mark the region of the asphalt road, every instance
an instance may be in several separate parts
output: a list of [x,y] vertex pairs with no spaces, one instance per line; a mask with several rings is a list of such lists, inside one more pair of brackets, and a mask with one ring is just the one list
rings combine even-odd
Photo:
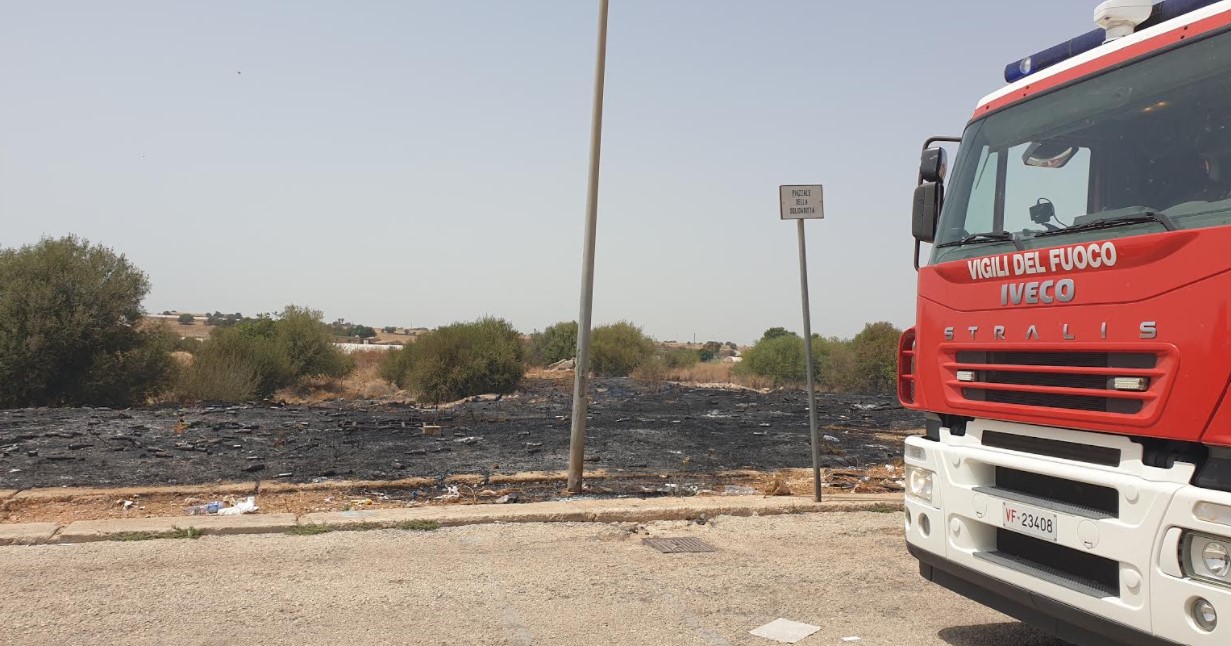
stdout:
[[[304,536],[273,535],[0,548],[0,630],[5,644],[357,644],[746,645],[775,645],[748,632],[780,616],[822,627],[801,645],[844,644],[843,637],[860,637],[860,646],[1050,646],[1052,642],[1010,619],[924,582],[903,548],[900,513],[829,513],[757,518],[718,518],[703,526],[682,522],[653,523],[645,526],[585,524],[486,525],[417,532],[389,530]],[[715,553],[663,555],[641,543],[646,536],[695,536],[717,548]]]

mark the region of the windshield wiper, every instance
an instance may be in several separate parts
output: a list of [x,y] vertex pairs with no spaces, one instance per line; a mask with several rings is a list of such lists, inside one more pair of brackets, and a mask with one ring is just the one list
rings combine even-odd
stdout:
[[1176,231],[1177,227],[1170,217],[1164,214],[1152,211],[1147,211],[1143,213],[1102,219],[1051,231],[1040,232],[1032,236],[1033,238],[1053,236],[1069,233],[1098,230],[1123,226],[1153,222],[1160,224],[1166,231]]
[[1023,249],[1016,235],[1010,232],[987,232],[968,235],[958,240],[942,243],[935,246],[939,248],[962,246],[970,244],[998,242],[1011,242],[1018,251]]

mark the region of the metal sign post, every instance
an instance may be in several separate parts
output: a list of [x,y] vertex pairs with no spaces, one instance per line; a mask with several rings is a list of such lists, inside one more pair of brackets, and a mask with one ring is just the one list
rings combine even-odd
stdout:
[[823,187],[819,185],[785,185],[780,187],[781,220],[795,220],[797,224],[805,356],[808,396],[809,421],[811,437],[815,500],[819,503],[822,499],[822,482],[820,468],[820,452],[817,422],[815,377],[814,370],[805,238],[805,219],[823,219]]

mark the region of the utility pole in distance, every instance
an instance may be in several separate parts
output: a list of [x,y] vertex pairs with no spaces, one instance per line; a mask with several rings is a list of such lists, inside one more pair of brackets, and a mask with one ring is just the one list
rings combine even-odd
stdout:
[[603,107],[605,83],[605,65],[609,0],[600,0],[598,44],[597,49],[588,184],[580,311],[578,322],[578,343],[575,370],[568,479],[568,492],[581,493],[583,489],[583,471],[588,398],[588,377],[593,304],[594,270]]
[[805,238],[805,219],[823,219],[823,187],[819,185],[780,186],[780,217],[784,220],[796,220],[797,227],[804,337],[805,356],[809,409],[809,421],[811,437],[815,500],[820,503],[822,497],[822,482],[820,468],[819,436],[817,425],[816,399],[811,326]]

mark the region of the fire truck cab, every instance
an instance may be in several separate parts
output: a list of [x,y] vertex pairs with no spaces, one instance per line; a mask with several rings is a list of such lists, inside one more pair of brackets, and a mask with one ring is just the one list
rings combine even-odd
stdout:
[[[919,270],[916,325],[903,336],[899,351],[899,397],[905,406],[926,413],[927,435],[907,440],[906,539],[923,577],[1080,646],[1137,644],[1227,646],[1231,637],[1231,0],[1110,0],[1094,12],[1098,29],[1008,65],[1007,86],[980,101],[962,137],[929,139],[922,157],[912,222]],[[938,141],[959,143],[952,171]]]

